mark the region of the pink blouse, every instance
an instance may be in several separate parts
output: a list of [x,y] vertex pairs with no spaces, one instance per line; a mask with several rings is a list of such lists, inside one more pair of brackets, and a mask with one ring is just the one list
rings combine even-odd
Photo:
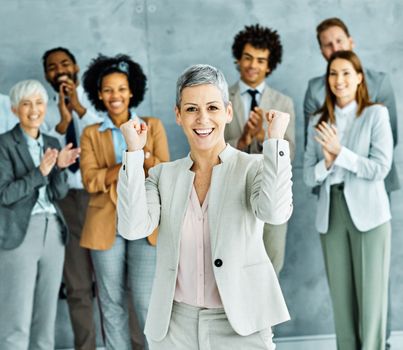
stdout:
[[178,273],[174,298],[175,301],[180,302],[199,307],[212,308],[221,308],[223,307],[214,276],[212,262],[210,236],[210,231],[207,212],[209,196],[209,191],[201,207],[194,185],[192,189],[182,228],[179,260]]

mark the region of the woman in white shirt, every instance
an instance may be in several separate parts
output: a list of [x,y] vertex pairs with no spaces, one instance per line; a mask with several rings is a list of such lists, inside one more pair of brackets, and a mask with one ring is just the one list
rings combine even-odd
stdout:
[[320,234],[334,313],[338,349],[349,350],[363,349],[370,350],[379,350],[384,346],[385,342],[388,277],[389,273],[391,229],[390,222],[391,216],[388,198],[384,184],[384,179],[390,170],[393,153],[393,140],[387,108],[370,102],[363,70],[359,59],[352,51],[340,51],[333,54],[328,63],[326,78],[326,97],[324,105],[312,119],[308,131],[308,143],[304,158],[304,180],[309,187],[320,186],[316,220],[316,227]]
[[262,238],[263,221],[278,224],[286,222],[292,213],[291,170],[288,142],[283,139],[289,120],[289,114],[270,110],[266,115],[269,124],[268,139],[263,145],[263,156],[248,155],[225,144],[224,128],[232,119],[232,107],[228,99],[228,88],[223,74],[215,68],[207,65],[196,65],[187,69],[178,79],[176,99],[176,123],[182,127],[190,146],[190,153],[188,157],[151,168],[144,186],[143,149],[147,139],[147,126],[134,119],[121,126],[128,149],[124,154],[118,184],[118,232],[127,239],[140,239],[146,236],[159,224],[156,271],[145,330],[150,350],[227,349],[273,349],[271,326],[289,320],[289,315],[274,270],[266,253]]

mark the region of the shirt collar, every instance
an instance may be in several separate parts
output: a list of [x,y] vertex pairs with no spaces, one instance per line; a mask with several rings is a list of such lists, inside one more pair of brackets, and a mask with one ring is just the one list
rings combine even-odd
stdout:
[[356,101],[354,100],[348,104],[342,108],[341,108],[336,105],[335,106],[335,114],[338,115],[356,114],[358,106]]
[[265,81],[264,81],[261,83],[255,88],[253,88],[248,85],[241,80],[239,82],[239,86],[240,94],[242,95],[246,93],[248,89],[256,90],[260,93],[258,94],[262,94],[264,89],[265,89],[266,85]]
[[21,130],[28,147],[33,148],[39,146],[43,149],[44,145],[43,137],[39,130],[39,135],[37,139],[32,138],[32,137],[25,132],[23,128],[19,125],[19,126]]
[[[102,132],[103,132],[109,129],[113,130],[114,129],[120,129],[114,125],[112,121],[109,117],[107,112],[104,112],[100,114],[101,118],[103,118],[103,122],[100,124],[99,131]],[[130,120],[131,120],[137,117],[141,123],[143,120],[137,116],[137,114],[134,110],[130,110]]]

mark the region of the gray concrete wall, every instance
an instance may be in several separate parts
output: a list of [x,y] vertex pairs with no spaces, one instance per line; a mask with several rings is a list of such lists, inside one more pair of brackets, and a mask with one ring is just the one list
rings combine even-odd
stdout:
[[[294,188],[295,212],[290,222],[285,266],[280,279],[293,319],[277,328],[277,335],[288,336],[333,333],[332,313],[318,236],[313,225],[315,200],[302,182],[302,102],[308,79],[324,73],[325,63],[319,52],[315,36],[315,25],[325,17],[340,16],[347,23],[356,42],[356,51],[366,67],[389,72],[396,93],[399,116],[403,115],[403,69],[401,64],[403,55],[403,3],[399,0],[382,1],[378,0],[324,0],[320,1],[302,0],[263,0],[223,1],[218,0],[190,1],[134,0],[130,1],[26,0],[2,0],[0,15],[1,30],[0,41],[0,92],[5,93],[15,82],[29,77],[43,80],[40,58],[45,49],[60,45],[68,47],[75,53],[83,71],[90,60],[100,52],[105,54],[128,53],[143,66],[149,80],[147,97],[139,109],[139,114],[160,116],[166,126],[173,158],[183,157],[188,150],[185,138],[174,122],[173,106],[175,81],[179,73],[191,63],[208,63],[221,68],[231,83],[238,78],[231,54],[232,37],[246,24],[259,23],[278,29],[284,46],[283,62],[268,80],[268,84],[294,98],[297,115],[297,157],[294,164]],[[393,194],[392,300],[393,308],[393,330],[403,330],[403,236],[403,190]],[[58,316],[59,342],[66,342],[66,327],[59,326],[68,319],[62,315]],[[401,143],[396,150],[399,169],[403,170],[403,147]],[[399,134],[402,141],[403,124]],[[62,307],[60,312],[66,314]]]

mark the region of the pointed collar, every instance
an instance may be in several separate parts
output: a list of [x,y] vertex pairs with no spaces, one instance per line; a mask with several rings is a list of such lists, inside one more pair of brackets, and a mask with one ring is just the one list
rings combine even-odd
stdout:
[[25,132],[20,125],[21,124],[18,124],[18,128],[19,128],[24,139],[29,147],[34,147],[39,145],[42,149],[44,146],[43,136],[39,130],[39,135],[37,139],[32,138],[32,137]]
[[265,80],[261,83],[255,88],[253,88],[246,84],[241,80],[239,82],[239,90],[241,95],[242,95],[248,91],[246,90],[256,90],[261,94],[262,94],[266,86]]

